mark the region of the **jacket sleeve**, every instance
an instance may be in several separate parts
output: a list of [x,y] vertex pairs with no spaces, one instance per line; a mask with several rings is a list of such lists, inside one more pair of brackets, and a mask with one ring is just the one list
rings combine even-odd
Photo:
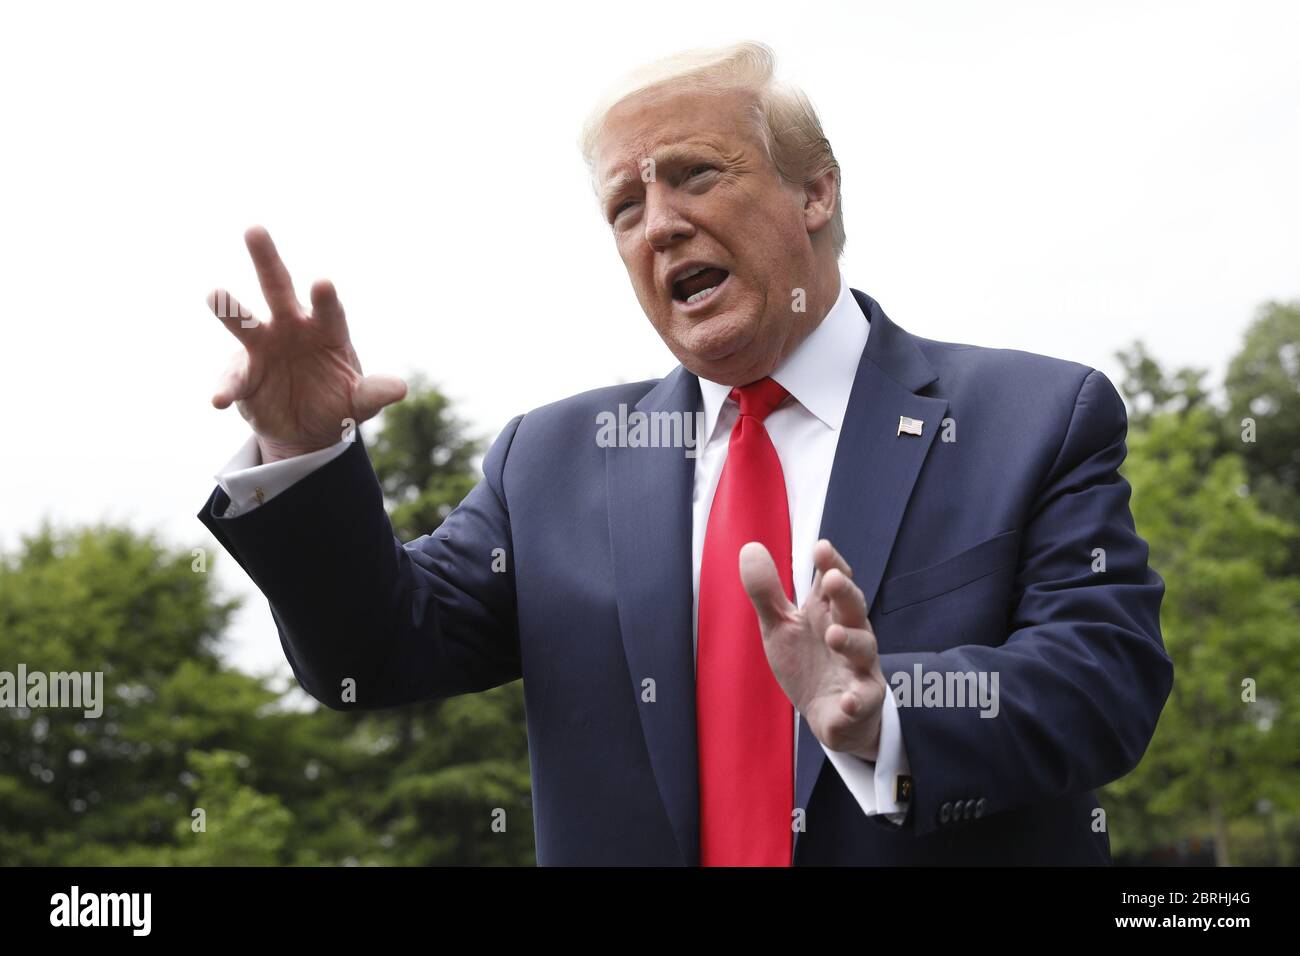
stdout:
[[403,545],[395,536],[383,506],[382,493],[360,437],[344,453],[261,506],[237,517],[222,517],[230,501],[218,486],[198,516],[242,567],[269,602],[286,656],[302,688],[322,703],[335,710],[372,709],[484,690],[521,677],[510,526],[502,480],[505,461],[522,415],[508,424],[483,460],[483,478],[435,531]]
[[[1059,451],[1028,512],[1022,535],[1007,637],[1001,646],[964,645],[938,652],[885,654],[880,657],[887,682],[898,672],[928,671],[998,674],[997,716],[983,717],[979,708],[901,707],[900,716],[915,787],[908,826],[918,835],[934,832],[943,823],[943,807],[955,805],[982,816],[1099,787],[1128,773],[1144,754],[1172,685],[1173,669],[1161,637],[1158,615],[1165,583],[1147,564],[1149,547],[1136,532],[1129,505],[1131,489],[1118,470],[1125,457],[1127,421],[1122,400],[1107,378],[1094,369],[1083,380]],[[1105,553],[1103,571],[1095,548]]]

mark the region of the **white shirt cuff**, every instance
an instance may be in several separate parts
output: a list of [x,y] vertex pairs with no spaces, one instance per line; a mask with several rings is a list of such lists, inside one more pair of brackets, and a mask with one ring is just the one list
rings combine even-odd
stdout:
[[872,762],[848,753],[832,751],[823,744],[823,748],[847,788],[867,815],[884,814],[893,823],[901,825],[906,815],[909,801],[898,799],[898,777],[910,775],[910,768],[903,743],[896,701],[892,692],[887,690],[882,705],[880,744],[876,762]]
[[255,436],[251,435],[242,447],[214,477],[231,501],[222,517],[233,517],[250,512],[341,455],[352,442],[341,440],[332,446],[302,455],[265,464],[261,463],[260,451]]

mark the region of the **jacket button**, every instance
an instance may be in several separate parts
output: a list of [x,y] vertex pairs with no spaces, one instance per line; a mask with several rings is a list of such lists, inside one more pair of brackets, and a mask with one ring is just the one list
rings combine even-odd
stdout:
[[953,806],[951,802],[945,802],[941,807],[939,813],[939,819],[941,824],[945,824],[949,823],[952,817],[953,810]]
[[964,806],[963,819],[968,820],[968,821],[974,819],[974,810],[977,802],[973,799],[968,799]]
[[986,798],[980,798],[975,802],[974,815],[976,819],[980,818],[984,815],[986,808]]

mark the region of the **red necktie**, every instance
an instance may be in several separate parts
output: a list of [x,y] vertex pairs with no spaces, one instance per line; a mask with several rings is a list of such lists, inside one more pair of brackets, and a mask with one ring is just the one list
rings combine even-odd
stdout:
[[792,853],[793,767],[793,706],[775,679],[764,651],[757,616],[740,580],[738,552],[745,543],[759,540],[774,558],[787,598],[792,598],[791,536],[787,494],[779,458],[762,422],[789,394],[776,381],[765,378],[731,392],[740,407],[707,523],[699,582],[698,639],[696,676],[700,798],[701,862],[704,866],[790,866]]

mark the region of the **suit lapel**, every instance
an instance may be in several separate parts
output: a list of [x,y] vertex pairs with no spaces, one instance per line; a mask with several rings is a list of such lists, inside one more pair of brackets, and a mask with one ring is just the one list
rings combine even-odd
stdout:
[[[902,518],[921,467],[947,409],[946,400],[915,394],[937,377],[911,335],[891,322],[874,300],[857,290],[851,290],[872,326],[859,364],[837,445],[819,535],[831,541],[853,569],[853,578],[865,594],[869,608],[873,605]],[[806,808],[827,757],[819,743],[802,720],[796,777],[796,807]],[[921,435],[898,434],[900,415],[924,422]]]
[[[698,780],[693,642],[692,504],[694,463],[683,448],[609,447],[606,452],[612,556],[621,633],[649,757],[685,865],[697,865],[699,857]],[[693,414],[701,407],[698,379],[680,366],[637,403],[636,411]],[[655,702],[644,702],[642,682],[648,677],[655,681]]]

